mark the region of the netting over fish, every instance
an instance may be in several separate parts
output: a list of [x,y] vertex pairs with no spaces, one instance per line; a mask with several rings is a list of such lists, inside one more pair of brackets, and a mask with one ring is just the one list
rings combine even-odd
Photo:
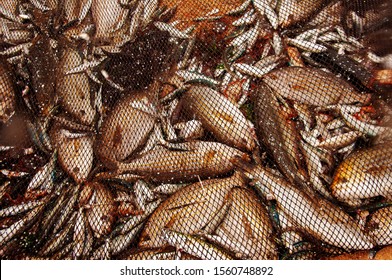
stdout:
[[282,259],[392,259],[392,2],[383,0],[229,0],[223,1],[175,0],[0,0],[0,255],[2,259]]

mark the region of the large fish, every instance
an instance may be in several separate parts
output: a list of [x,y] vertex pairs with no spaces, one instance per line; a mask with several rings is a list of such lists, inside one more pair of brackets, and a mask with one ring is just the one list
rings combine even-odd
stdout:
[[84,182],[89,175],[93,165],[94,156],[93,151],[93,145],[95,137],[89,134],[83,133],[75,133],[55,125],[51,132],[51,141],[58,153],[58,161],[65,172],[75,180],[75,182],[79,184]]
[[0,59],[0,122],[4,123],[8,121],[10,117],[14,114],[15,110],[15,91],[10,70],[6,61]]
[[157,118],[151,113],[147,111],[151,106],[151,104],[145,94],[142,93],[138,94],[133,94],[120,101],[104,120],[100,129],[97,144],[95,149],[98,156],[104,164],[111,164],[120,161],[124,161],[130,156],[139,148],[139,149],[146,143],[149,136],[154,127]]
[[386,207],[382,208],[371,214],[370,219],[367,221],[366,228],[369,232],[370,235],[374,238],[374,242],[378,245],[392,245],[392,207]]
[[84,73],[67,73],[80,65],[84,62],[81,56],[75,49],[66,48],[63,52],[58,69],[58,75],[56,83],[56,90],[59,97],[61,106],[79,123],[87,125],[91,125],[93,123],[95,116],[95,109],[93,106],[93,101],[88,76]]
[[276,200],[277,206],[297,229],[331,245],[348,250],[357,250],[374,248],[374,244],[370,236],[364,232],[357,222],[340,208],[328,201],[314,196],[310,196],[303,191],[294,186],[282,178],[275,175],[261,166],[251,166],[248,164],[243,164],[239,163],[246,175],[253,179],[254,186],[260,193],[268,199],[272,199]]
[[190,117],[198,120],[202,123],[206,130],[210,131],[218,141],[245,151],[253,151],[256,145],[252,132],[247,120],[241,111],[223,95],[211,88],[204,86],[193,86],[183,95],[182,100],[183,109]]
[[175,193],[166,200],[160,204],[156,211],[151,216],[147,222],[140,239],[139,246],[143,248],[155,248],[164,246],[166,243],[162,236],[162,231],[165,227],[187,234],[195,234],[209,224],[213,218],[219,211],[226,202],[226,198],[230,190],[237,186],[244,186],[244,181],[236,174],[231,177],[220,179],[216,179],[206,180],[192,184],[181,189]]
[[282,109],[278,101],[276,93],[273,89],[266,85],[261,83],[258,88],[253,97],[255,119],[256,131],[258,137],[261,144],[265,145],[270,153],[271,153],[279,168],[289,181],[293,183],[295,182],[304,186],[307,180],[307,174],[301,170],[299,155],[299,141],[300,137],[293,121],[290,120],[282,111]]
[[219,239],[223,241],[220,245],[229,251],[234,252],[241,258],[260,260],[261,259],[278,259],[276,242],[274,241],[273,228],[266,209],[260,200],[252,190],[244,188],[235,188],[229,192],[228,200],[230,207],[223,221],[215,231],[214,235],[219,237]]
[[278,5],[277,7],[278,11],[279,25],[284,28],[290,27],[291,26],[302,22],[307,20],[324,6],[327,0],[284,0],[278,1]]
[[340,164],[336,170],[334,176],[331,186],[331,190],[334,197],[341,201],[354,206],[361,204],[361,199],[366,199],[378,196],[382,196],[389,199],[392,197],[392,145],[391,141],[386,143],[369,148],[359,150],[353,153]]
[[180,181],[190,181],[196,179],[198,176],[202,178],[214,177],[225,174],[233,170],[235,166],[229,161],[238,156],[246,160],[250,160],[248,155],[236,149],[217,142],[197,141],[182,143],[177,150],[171,150],[161,146],[158,146],[154,149],[141,155],[127,163],[118,163],[115,172],[116,174],[129,173],[142,176],[159,182]]
[[370,97],[368,94],[360,94],[348,83],[344,80],[335,76],[335,75],[316,68],[306,67],[287,67],[278,69],[267,74],[263,77],[263,81],[276,92],[278,96],[305,104],[316,106],[325,106],[337,104],[347,104],[360,103],[364,104],[368,102]]

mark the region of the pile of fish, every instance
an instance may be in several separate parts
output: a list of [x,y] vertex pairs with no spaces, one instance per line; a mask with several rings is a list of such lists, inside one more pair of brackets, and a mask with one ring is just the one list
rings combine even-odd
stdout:
[[[390,19],[379,11],[391,11],[392,6],[385,1],[301,0],[238,0],[238,7],[226,13],[219,12],[219,6],[199,18],[185,18],[178,15],[176,5],[165,5],[158,0],[5,0],[0,2],[0,256],[4,259],[320,259],[356,256],[360,250],[368,259],[379,258],[378,252],[392,250],[392,104],[391,99],[392,55],[372,48],[370,35],[387,28]],[[197,27],[206,21],[211,30],[201,30]]]

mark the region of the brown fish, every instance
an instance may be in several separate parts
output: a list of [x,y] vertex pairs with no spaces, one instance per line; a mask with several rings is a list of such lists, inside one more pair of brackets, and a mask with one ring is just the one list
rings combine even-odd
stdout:
[[229,161],[237,157],[249,160],[248,155],[236,149],[217,142],[197,141],[181,143],[179,150],[170,150],[162,146],[158,146],[152,150],[143,154],[127,163],[118,163],[117,166],[116,174],[129,173],[144,176],[152,180],[159,182],[182,181],[191,181],[199,177],[203,178],[214,177],[225,174],[234,170],[234,165]]
[[204,227],[210,222],[226,201],[226,197],[230,190],[237,186],[243,186],[245,182],[236,174],[231,177],[220,179],[212,179],[199,182],[192,184],[181,189],[175,193],[166,200],[160,204],[156,211],[151,216],[147,222],[140,239],[139,246],[143,248],[163,247],[166,243],[162,236],[162,230],[166,227],[183,233],[190,234],[196,233]]
[[77,51],[67,47],[63,52],[58,69],[56,85],[56,90],[60,99],[60,103],[68,113],[74,117],[76,121],[86,125],[92,125],[96,113],[93,104],[91,90],[88,77],[84,72],[69,74],[68,72],[83,63],[82,57]]
[[299,23],[307,20],[324,6],[327,1],[325,0],[283,0],[278,2],[277,11],[278,9],[279,24],[282,28],[286,28]]
[[94,136],[84,133],[75,133],[57,126],[51,130],[51,140],[58,153],[58,161],[65,172],[74,179],[76,183],[80,184],[86,180],[92,168],[94,159],[93,148]]
[[268,150],[272,155],[280,170],[286,177],[292,183],[296,182],[304,186],[307,180],[305,171],[298,172],[301,168],[299,156],[299,141],[300,137],[298,131],[295,126],[294,122],[289,119],[282,111],[282,109],[277,99],[276,92],[268,86],[262,83],[261,82],[253,97],[255,120],[256,132],[260,142],[267,147]]
[[378,245],[388,245],[392,244],[392,207],[386,207],[376,211],[376,212],[372,213],[365,227],[369,230],[370,235],[374,238],[375,243]]
[[267,210],[253,191],[249,189],[241,188],[235,188],[230,191],[228,198],[231,204],[231,206],[223,221],[216,230],[214,234],[225,240],[229,240],[234,245],[219,244],[223,247],[243,258],[259,260],[264,259],[278,259],[277,248],[274,241],[273,228],[268,215]]
[[115,206],[113,196],[109,189],[100,183],[94,182],[86,185],[84,189],[82,190],[81,197],[83,197],[85,191],[90,192],[87,188],[92,188],[92,193],[90,198],[88,202],[85,206],[86,210],[86,216],[89,223],[96,237],[108,234],[111,230],[114,223],[115,217]]
[[269,73],[264,76],[263,81],[271,88],[275,91],[278,96],[293,100],[302,103],[315,106],[325,106],[337,104],[350,104],[358,102],[364,104],[368,102],[370,97],[368,94],[359,94],[349,83],[342,79],[335,76],[335,75],[316,68],[304,67],[287,67],[278,69]]
[[392,142],[387,142],[387,143],[369,148],[359,150],[353,153],[342,162],[336,169],[331,187],[332,194],[339,200],[353,206],[361,204],[361,200],[378,196],[383,196],[386,198],[392,198]]
[[114,163],[123,161],[134,153],[138,149],[142,147],[146,142],[152,131],[156,122],[156,117],[150,113],[143,110],[143,107],[147,107],[146,110],[152,105],[145,94],[141,93],[142,94],[133,94],[120,101],[104,120],[101,126],[96,146],[95,147],[96,153],[103,163],[109,165]]
[[223,95],[211,88],[204,86],[193,86],[183,95],[182,99],[183,109],[190,117],[200,121],[205,129],[211,132],[218,141],[245,151],[253,151],[256,146],[251,127],[249,125],[247,120],[241,111]]
[[7,62],[1,59],[0,62],[0,122],[4,123],[8,121],[15,112],[15,90],[10,70]]

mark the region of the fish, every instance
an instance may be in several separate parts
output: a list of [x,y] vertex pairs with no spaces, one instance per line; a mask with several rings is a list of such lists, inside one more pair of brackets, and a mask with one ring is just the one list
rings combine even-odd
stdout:
[[85,214],[90,226],[93,231],[95,236],[98,238],[103,235],[106,235],[111,232],[113,224],[114,224],[116,207],[115,208],[114,200],[113,196],[110,190],[104,185],[97,182],[93,182],[86,185],[82,191],[81,196],[82,198],[85,191],[89,192],[88,188],[92,189],[92,194],[86,205],[83,207],[86,207]]
[[371,214],[365,226],[365,228],[373,238],[375,243],[380,246],[387,245],[392,245],[392,207],[386,207],[378,210]]
[[363,250],[373,248],[375,245],[372,239],[352,217],[330,201],[316,196],[312,196],[301,190],[284,179],[275,175],[260,165],[252,165],[237,161],[238,166],[243,170],[245,175],[252,180],[252,184],[259,194],[268,199],[276,201],[277,208],[289,219],[296,229],[308,234],[321,241],[337,247],[349,250]]
[[108,39],[120,28],[125,24],[127,17],[129,13],[129,9],[126,9],[121,6],[118,0],[110,0],[106,1],[98,0],[93,0],[92,2],[91,9],[92,17],[95,24],[96,31],[95,34],[95,38],[100,39]]
[[50,134],[51,136],[51,141],[56,149],[58,154],[58,161],[63,170],[78,184],[80,184],[86,181],[92,169],[94,158],[93,147],[95,136],[88,133],[74,133],[66,129],[64,129],[58,126],[54,126]]
[[234,167],[230,160],[237,156],[249,160],[249,156],[239,150],[218,142],[200,141],[183,142],[177,150],[168,149],[161,146],[157,146],[152,150],[147,152],[128,162],[122,163],[118,163],[112,175],[119,175],[125,173],[131,173],[137,175],[144,176],[149,179],[160,183],[167,182],[185,182],[194,180],[199,176],[203,178],[213,177],[226,174],[233,171]]
[[337,104],[347,104],[347,105],[356,103],[367,104],[370,99],[370,95],[357,92],[356,89],[347,82],[331,73],[326,72],[317,68],[309,67],[284,67],[273,71],[265,75],[262,80],[266,84],[280,96],[304,104],[323,107],[325,106]]
[[183,107],[183,111],[189,116],[198,120],[202,123],[204,128],[213,134],[218,141],[228,145],[239,149],[243,151],[252,151],[256,148],[256,143],[251,130],[245,117],[239,109],[225,97],[217,91],[211,88],[204,86],[193,86],[182,96],[181,101]]
[[[278,97],[275,90],[262,82],[258,86],[252,97],[252,101],[254,105],[254,114],[256,133],[261,144],[267,147],[267,149],[274,159],[279,169],[286,177],[289,181],[293,183],[295,182],[304,186],[308,180],[306,174],[301,166],[299,155],[299,141],[300,137],[294,122],[289,119],[283,112],[282,108],[278,101]],[[299,173],[298,171],[302,169]]]
[[182,251],[200,258],[204,260],[232,260],[233,258],[228,254],[224,251],[217,247],[205,241],[200,238],[196,237],[176,231],[167,229],[163,229],[163,238],[171,245]]
[[386,143],[355,151],[350,155],[336,168],[330,188],[333,196],[340,201],[352,206],[357,206],[362,204],[362,199],[368,199],[378,196],[382,196],[388,199],[392,199],[392,141]]
[[[230,207],[221,223],[214,232],[214,235],[219,237],[224,241],[219,245],[231,252],[236,252],[236,254],[242,258],[257,260],[268,259],[278,259],[278,252],[274,237],[273,228],[265,206],[261,202],[259,198],[251,188],[244,188],[236,187],[231,190],[228,196],[228,203],[230,203]],[[224,242],[227,240],[231,242]]]
[[292,26],[308,20],[311,16],[324,7],[327,0],[315,0],[317,1],[309,0],[283,0],[278,2],[277,9],[279,21],[279,26],[283,28],[288,28]]
[[93,104],[93,98],[89,81],[87,74],[83,72],[82,73],[66,74],[72,69],[82,64],[83,62],[81,55],[75,49],[67,48],[64,49],[57,69],[56,92],[60,100],[61,105],[67,113],[71,115],[77,122],[86,125],[92,125],[96,114]]
[[13,82],[13,77],[8,64],[5,60],[1,59],[0,62],[0,123],[6,123],[12,116],[15,112],[16,100],[15,96],[16,94],[15,88]]
[[184,187],[173,194],[166,200],[162,202],[149,218],[141,234],[138,244],[140,248],[158,248],[167,244],[162,235],[162,229],[168,228],[187,234],[194,234],[205,227],[212,219],[226,201],[226,197],[231,189],[237,186],[243,186],[244,182],[240,176],[235,174],[233,176],[221,179],[215,179],[203,180]]
[[102,125],[98,133],[97,142],[95,145],[95,152],[104,165],[109,166],[115,163],[124,161],[131,156],[146,143],[150,135],[153,130],[157,120],[157,116],[152,112],[147,111],[152,105],[145,93],[133,93],[118,102],[118,103],[103,120]]

